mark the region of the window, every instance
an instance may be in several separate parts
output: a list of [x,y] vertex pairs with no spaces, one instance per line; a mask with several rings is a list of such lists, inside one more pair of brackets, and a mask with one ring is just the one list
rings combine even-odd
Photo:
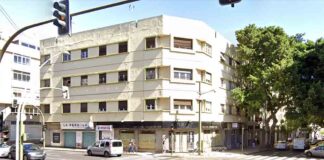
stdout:
[[127,71],[120,71],[119,74],[119,82],[127,81],[128,79],[127,75]]
[[88,58],[88,49],[82,49],[81,52],[81,59],[85,59]]
[[81,86],[89,85],[88,84],[88,76],[86,75],[82,76],[81,77],[81,82],[80,80]]
[[120,53],[128,52],[128,48],[127,44],[128,46],[127,42],[122,42],[117,45],[119,46],[118,49],[119,49],[118,52],[119,53]]
[[107,50],[106,49],[106,45],[102,45],[104,46],[99,46],[99,56],[103,56],[106,55]]
[[30,63],[30,57],[25,56],[17,54],[14,54],[14,62],[18,64],[29,65]]
[[30,80],[30,73],[18,71],[13,71],[14,73],[13,74],[14,80],[22,81],[27,82],[31,81]]
[[184,69],[174,68],[174,78],[176,79],[191,80],[192,80],[192,70],[186,69]]
[[211,112],[212,102],[208,101],[204,101],[203,110],[203,112]]
[[[52,62],[50,61],[50,54],[41,56],[43,57],[42,59],[43,59],[42,63],[45,63],[46,65],[49,65]],[[47,61],[47,62],[46,61]],[[45,62],[46,62],[46,63]]]
[[71,111],[70,104],[63,104],[63,113],[70,113]]
[[225,88],[226,86],[226,82],[222,77],[221,79],[221,88]]
[[18,92],[13,92],[14,97],[22,97],[22,93]]
[[87,103],[81,103],[80,106],[80,112],[88,112],[88,110]]
[[174,47],[177,48],[188,49],[192,49],[192,39],[188,39],[182,38],[174,37]]
[[24,42],[22,42],[21,45],[25,47],[28,47],[28,44]]
[[50,113],[50,105],[48,104],[44,104],[43,107],[43,112],[46,113]]
[[225,113],[225,104],[221,104],[221,113]]
[[71,85],[71,78],[69,77],[64,77],[63,80],[63,86],[67,86],[70,87]]
[[106,73],[101,73],[103,74],[99,74],[99,84],[105,84],[106,82]]
[[229,65],[232,66],[233,64],[233,60],[230,56],[229,58]]
[[175,99],[174,102],[174,109],[177,110],[192,110],[192,100],[185,100]]
[[149,37],[151,38],[146,38],[146,49],[153,48],[155,48],[156,47],[155,40],[157,38],[153,37]]
[[63,53],[63,62],[70,61],[71,61],[71,55],[70,51],[68,55],[68,53]]
[[147,99],[146,102],[146,109],[149,110],[155,110],[155,99]]
[[113,142],[112,145],[114,147],[121,147],[122,146],[122,142]]
[[55,133],[54,131],[52,139],[53,138],[52,142],[53,140],[53,143],[60,143],[60,133]]
[[212,83],[212,77],[211,73],[207,72],[205,74],[205,81],[208,83]]
[[229,84],[229,90],[231,90],[235,88],[236,88],[236,86],[234,82],[230,81],[229,80],[228,86]]
[[232,115],[232,105],[228,105],[227,108],[228,109],[227,113],[230,115]]
[[127,111],[127,101],[119,101],[118,104],[119,111]]
[[99,102],[99,112],[105,112],[106,110],[106,102]]
[[146,79],[155,79],[156,77],[156,72],[155,74],[156,69],[154,68],[147,68],[146,71]]
[[50,87],[50,79],[46,79],[42,80],[41,84],[42,82],[42,87]]
[[236,107],[236,111],[237,115],[241,115],[241,112],[239,107]]

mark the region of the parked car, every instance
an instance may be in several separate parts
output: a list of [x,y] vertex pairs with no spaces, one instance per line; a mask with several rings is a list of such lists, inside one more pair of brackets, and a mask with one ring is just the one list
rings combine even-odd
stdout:
[[102,155],[106,157],[113,155],[121,156],[123,152],[123,145],[121,140],[104,139],[97,142],[90,146],[89,145],[87,149],[87,153],[89,156],[96,155]]
[[314,147],[310,149],[305,151],[304,153],[305,153],[307,157],[313,157],[311,156],[320,157],[324,158],[324,145],[319,145],[321,146]]
[[274,148],[280,150],[284,150],[288,149],[288,145],[286,141],[278,141],[278,142],[274,144]]
[[307,145],[306,144],[306,139],[304,138],[295,138],[293,141],[293,149],[296,150],[302,150],[306,149]]
[[[32,143],[24,143],[23,146],[23,160],[38,160],[36,159],[44,160],[46,158],[46,154],[45,151],[38,146]],[[9,156],[8,154],[9,159],[15,159],[16,149],[14,144],[10,149]]]
[[8,155],[10,151],[11,146],[10,146],[6,144],[2,143],[1,145],[0,143],[0,157],[8,157]]

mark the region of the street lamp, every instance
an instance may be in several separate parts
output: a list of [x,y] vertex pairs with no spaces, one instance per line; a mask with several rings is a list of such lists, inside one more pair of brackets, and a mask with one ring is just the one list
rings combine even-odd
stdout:
[[[25,88],[25,92],[23,100],[24,101],[20,103],[17,110],[16,123],[16,157],[20,157],[17,159],[22,159],[23,157],[23,145],[22,140],[23,142],[22,135],[25,129],[24,126],[23,122],[25,121],[25,114],[24,117],[23,121],[22,119],[22,111],[24,111],[26,99],[29,95],[31,93],[27,94],[27,88]],[[70,53],[66,51],[64,52],[60,52],[52,56],[42,64],[39,66],[39,70],[47,64],[51,59],[51,58],[56,57],[62,54],[70,54]],[[44,137],[44,144],[45,142],[45,135]],[[58,88],[52,88],[55,89],[60,89]],[[62,89],[61,89],[62,91],[64,90]],[[42,89],[41,87],[40,90]]]
[[201,92],[201,81],[199,81],[199,92],[198,90],[199,97],[199,101],[200,99],[199,104],[199,127],[198,142],[199,151],[198,149],[198,155],[201,155],[202,149],[201,135],[202,131],[202,127],[201,114],[201,95],[208,94],[206,93],[212,92],[216,92],[216,90],[214,89],[204,92]]

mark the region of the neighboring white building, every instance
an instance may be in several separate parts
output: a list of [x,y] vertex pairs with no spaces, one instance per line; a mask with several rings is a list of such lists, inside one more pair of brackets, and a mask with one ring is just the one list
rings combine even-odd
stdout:
[[[15,105],[12,103],[19,103],[24,99],[22,98],[26,99],[26,111],[27,115],[33,114],[37,114],[36,109],[32,106],[39,106],[39,65],[40,61],[39,42],[32,41],[23,37],[19,37],[14,41],[10,45],[4,55],[2,60],[0,64],[0,71],[1,75],[0,82],[0,109],[2,112],[6,108],[11,108],[11,112],[16,112]],[[41,126],[39,121],[38,116],[27,116],[26,125],[26,131],[29,136],[29,140],[39,140],[41,137]],[[15,140],[15,130],[16,114],[10,113],[12,114],[5,119],[5,129],[8,129],[10,134],[10,141]],[[8,35],[6,35],[2,32],[0,32],[0,47],[2,48],[8,38]]]
[[[231,148],[239,147],[240,139],[240,128],[245,121],[244,114],[232,106],[229,98],[231,89],[235,87],[235,79],[231,76],[237,62],[231,58],[229,51],[230,43],[218,33],[204,23],[200,21],[168,16],[159,16],[72,34],[72,37],[66,36],[41,40],[41,61],[44,61],[52,56],[52,62],[41,69],[41,86],[60,88],[64,85],[70,87],[70,100],[63,99],[61,91],[50,89],[41,91],[41,107],[47,115],[45,116],[48,128],[46,135],[46,145],[51,146],[58,146],[84,148],[100,138],[115,136],[114,138],[121,139],[126,148],[130,140],[134,140],[140,151],[161,151],[163,145],[170,150],[172,149],[177,152],[186,152],[197,147],[198,135],[198,106],[201,101],[204,146],[209,149],[213,146],[225,145]],[[55,58],[54,55],[68,51],[72,54],[63,54]],[[199,96],[199,83],[201,83],[201,92],[206,94]],[[215,89],[216,92],[207,92]],[[113,130],[109,128],[112,124]]]

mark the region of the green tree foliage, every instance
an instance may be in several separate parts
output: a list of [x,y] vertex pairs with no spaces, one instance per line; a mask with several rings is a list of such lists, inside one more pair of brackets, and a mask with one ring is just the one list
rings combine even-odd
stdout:
[[[292,104],[290,96],[290,90],[291,74],[290,69],[293,63],[293,53],[295,50],[295,41],[286,34],[282,28],[274,26],[266,27],[258,27],[254,25],[249,25],[243,29],[236,31],[236,36],[238,43],[236,54],[236,58],[242,62],[237,68],[237,75],[240,86],[232,91],[233,98],[236,104],[248,112],[249,115],[262,114],[259,112],[268,113],[266,120],[265,118],[266,129],[274,131],[277,120],[275,114],[284,106],[289,106]],[[269,126],[270,119],[274,125]]]
[[292,83],[292,94],[294,105],[287,108],[287,113],[286,115],[288,122],[297,127],[306,127],[310,125],[310,124],[324,126],[324,39],[320,39],[315,42],[309,41],[305,43],[299,42],[294,59],[294,64],[291,69],[294,77]]

